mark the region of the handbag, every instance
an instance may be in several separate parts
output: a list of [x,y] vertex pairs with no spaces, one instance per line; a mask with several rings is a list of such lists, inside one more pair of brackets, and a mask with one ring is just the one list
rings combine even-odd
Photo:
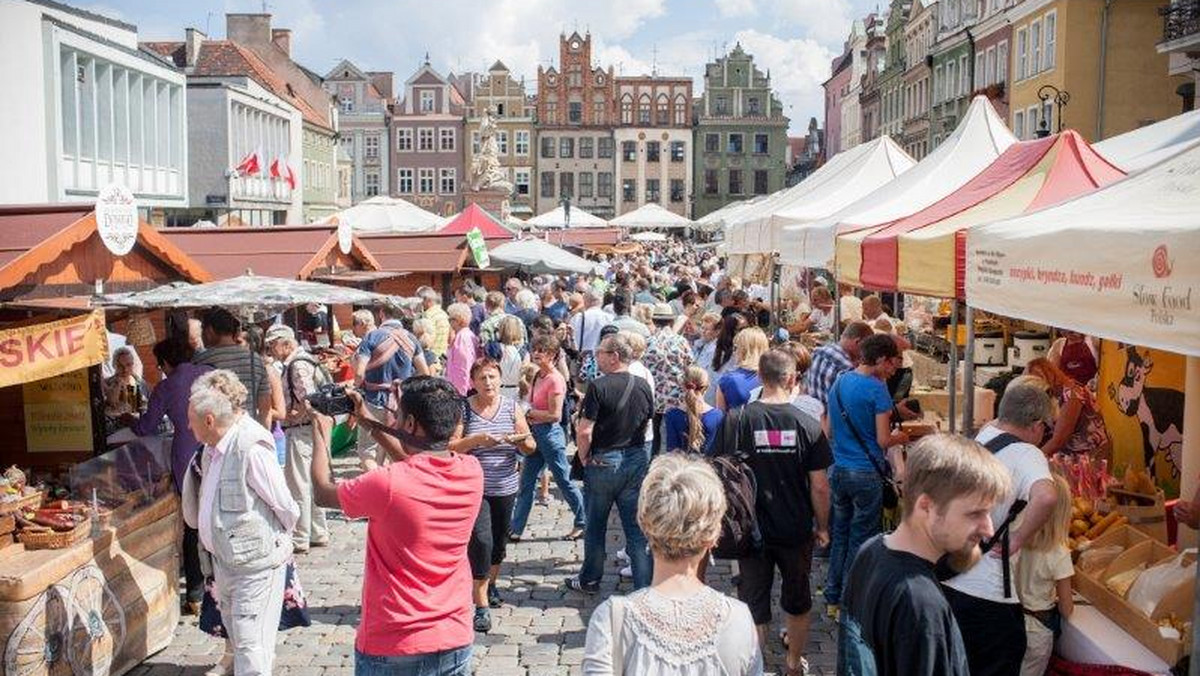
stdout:
[[901,491],[898,485],[886,471],[881,467],[876,459],[870,454],[868,445],[850,418],[840,396],[840,382],[835,384],[833,392],[838,404],[842,418],[856,440],[863,449],[866,456],[882,481],[882,508],[889,510],[894,509],[898,506],[901,495]]

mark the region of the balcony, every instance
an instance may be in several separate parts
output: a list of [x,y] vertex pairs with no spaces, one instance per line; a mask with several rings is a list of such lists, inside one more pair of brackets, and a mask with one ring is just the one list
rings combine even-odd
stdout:
[[1160,8],[1159,12],[1164,20],[1163,38],[1158,47],[1160,52],[1173,51],[1181,49],[1190,48],[1200,45],[1200,0],[1174,0],[1170,5]]

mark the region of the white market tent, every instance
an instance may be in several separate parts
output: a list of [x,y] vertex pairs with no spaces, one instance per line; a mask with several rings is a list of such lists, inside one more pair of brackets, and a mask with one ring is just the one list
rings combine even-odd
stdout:
[[740,212],[753,206],[762,203],[771,197],[771,195],[760,195],[746,200],[742,200],[730,203],[696,220],[696,224],[701,230],[709,232],[722,230],[726,222],[736,217]]
[[600,218],[589,213],[578,207],[571,207],[569,214],[569,224],[567,214],[561,205],[552,210],[527,220],[526,225],[538,228],[600,228],[608,226],[607,222]]
[[1095,150],[1126,172],[1133,172],[1156,164],[1177,153],[1200,138],[1200,110],[1194,110],[1108,139],[1092,146]]
[[439,230],[448,220],[423,209],[403,199],[384,196],[376,196],[363,201],[349,208],[330,216],[321,222],[334,224],[348,221],[355,234],[373,234],[411,232],[427,232]]
[[629,238],[633,241],[642,242],[662,242],[667,241],[668,237],[664,233],[651,231],[636,233]]
[[609,226],[628,228],[659,229],[683,229],[693,226],[694,222],[683,216],[674,213],[656,203],[648,203],[630,212],[609,221]]
[[836,237],[839,233],[878,227],[921,210],[956,191],[990,164],[1016,140],[985,96],[977,96],[953,133],[942,144],[914,167],[830,216],[806,223],[784,227],[780,252],[781,264],[815,268],[832,268]]
[[917,163],[888,136],[882,136],[837,155],[799,184],[775,194],[772,199],[748,207],[725,221],[725,238],[728,254],[770,255],[782,249],[781,234],[784,226],[826,217],[883,185],[913,167]]
[[490,250],[489,255],[490,259],[501,267],[513,267],[532,274],[575,273],[588,274],[597,271],[597,265],[589,260],[582,258],[542,239],[534,237],[504,243]]

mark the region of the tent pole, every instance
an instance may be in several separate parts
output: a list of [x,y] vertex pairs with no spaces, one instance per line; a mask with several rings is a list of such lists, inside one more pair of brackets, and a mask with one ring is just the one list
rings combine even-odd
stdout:
[[956,400],[957,390],[957,377],[959,353],[957,341],[959,322],[959,313],[957,299],[952,301],[950,336],[949,370],[947,386],[949,395],[948,404],[949,431],[954,434],[957,430],[957,422],[956,418],[957,410]]
[[833,276],[833,290],[832,288],[834,320],[833,325],[834,343],[840,339],[841,331],[841,319],[840,284],[835,273]]
[[[1183,430],[1180,471],[1181,475],[1180,499],[1191,500],[1196,493],[1198,485],[1197,476],[1200,476],[1200,357],[1188,356],[1185,363]],[[1197,543],[1197,531],[1180,524],[1178,532],[1179,547],[1195,547]]]
[[966,308],[965,320],[967,332],[965,353],[963,383],[964,399],[962,429],[964,435],[973,436],[974,430],[974,374],[975,339],[974,308],[968,304]]
[[771,328],[773,333],[782,325],[779,320],[780,305],[778,277],[780,270],[775,256],[771,256],[771,267],[768,282],[770,286],[771,320]]

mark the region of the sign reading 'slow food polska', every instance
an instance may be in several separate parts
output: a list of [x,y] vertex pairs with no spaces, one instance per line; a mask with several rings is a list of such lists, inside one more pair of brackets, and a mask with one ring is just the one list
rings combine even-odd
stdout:
[[100,190],[95,209],[95,216],[100,237],[105,246],[115,255],[122,256],[128,253],[136,242],[139,222],[136,201],[131,191],[122,184],[111,183]]

